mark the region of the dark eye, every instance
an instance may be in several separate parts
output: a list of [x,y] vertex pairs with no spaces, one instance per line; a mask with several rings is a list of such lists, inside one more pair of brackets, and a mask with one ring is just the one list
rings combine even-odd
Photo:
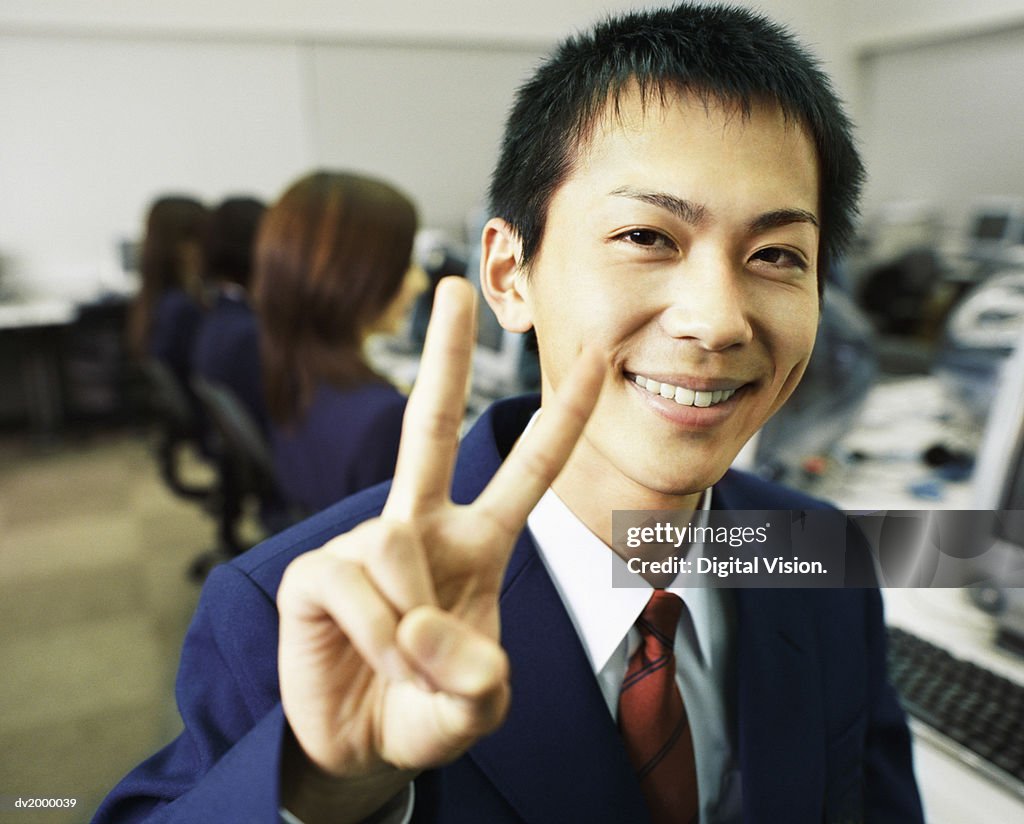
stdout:
[[634,245],[646,248],[656,249],[660,248],[669,249],[674,249],[675,245],[672,240],[662,233],[658,231],[650,229],[633,229],[622,234],[620,238]]
[[806,269],[807,265],[803,258],[793,251],[778,247],[768,247],[757,252],[752,256],[752,260],[763,262],[776,267]]

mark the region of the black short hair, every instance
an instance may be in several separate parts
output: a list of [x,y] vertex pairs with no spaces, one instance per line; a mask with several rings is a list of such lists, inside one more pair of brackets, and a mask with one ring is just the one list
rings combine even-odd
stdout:
[[829,263],[840,255],[852,236],[864,170],[853,140],[851,124],[828,79],[813,56],[784,28],[749,10],[733,6],[682,4],[668,8],[633,12],[607,20],[563,42],[519,90],[506,125],[500,156],[492,176],[490,195],[492,214],[507,220],[522,241],[522,265],[529,267],[540,247],[551,197],[572,173],[580,148],[589,140],[595,122],[627,90],[637,87],[645,104],[653,97],[661,101],[679,90],[707,102],[722,101],[734,106],[745,117],[758,102],[771,101],[806,128],[817,150],[820,178],[821,238],[818,276],[821,289]]

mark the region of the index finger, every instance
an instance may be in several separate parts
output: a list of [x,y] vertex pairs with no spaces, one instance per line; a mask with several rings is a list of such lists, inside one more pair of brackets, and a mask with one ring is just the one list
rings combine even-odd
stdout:
[[447,500],[459,435],[463,418],[474,340],[476,296],[473,286],[463,278],[449,277],[441,280],[436,290],[419,371],[405,411],[397,463],[392,488],[385,506],[384,515],[404,519]]
[[605,357],[594,349],[585,349],[579,356],[551,402],[544,405],[542,413],[529,433],[519,441],[494,477],[472,506],[498,525],[509,535],[517,534],[523,527],[529,514],[559,473],[567,461],[595,407],[607,367]]

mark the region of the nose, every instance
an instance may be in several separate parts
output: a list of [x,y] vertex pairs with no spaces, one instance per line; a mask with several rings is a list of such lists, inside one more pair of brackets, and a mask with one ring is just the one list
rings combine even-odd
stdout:
[[709,351],[720,351],[750,342],[754,334],[750,320],[751,297],[742,286],[743,272],[737,272],[724,262],[689,267],[672,278],[672,292],[668,304],[660,315],[659,321],[665,332],[673,338],[689,340]]

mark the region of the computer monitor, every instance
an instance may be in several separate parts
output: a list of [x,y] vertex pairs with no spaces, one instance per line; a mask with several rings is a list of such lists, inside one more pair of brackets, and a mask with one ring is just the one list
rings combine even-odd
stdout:
[[1024,198],[1008,196],[992,196],[975,200],[969,211],[967,239],[965,253],[968,258],[976,261],[997,263],[1005,261],[1009,255],[1024,243]]
[[1024,522],[1024,335],[1022,335],[1012,356],[1006,361],[993,407],[987,422],[975,474],[975,508],[997,513],[991,520],[991,547],[978,558],[979,569],[991,584],[979,590],[981,602],[999,614],[999,639],[1001,644],[1024,654]]
[[1007,510],[1024,509],[1024,468],[1021,464],[1024,459],[1024,335],[1022,335],[1009,358],[1005,361],[999,374],[996,395],[986,422],[974,478],[976,509]]

